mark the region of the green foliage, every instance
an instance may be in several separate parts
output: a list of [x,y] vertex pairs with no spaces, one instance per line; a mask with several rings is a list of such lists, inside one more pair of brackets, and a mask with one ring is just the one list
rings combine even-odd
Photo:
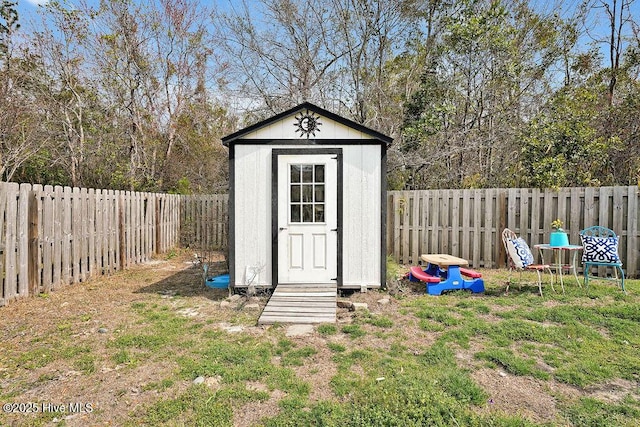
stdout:
[[304,359],[312,356],[317,353],[316,349],[312,347],[305,347],[303,348],[289,351],[283,356],[281,362],[282,366],[302,366],[304,363]]
[[0,61],[8,54],[8,40],[13,32],[17,30],[20,26],[18,23],[18,13],[16,7],[18,2],[12,2],[9,0],[3,0],[0,4]]
[[346,325],[341,328],[342,332],[348,335],[352,338],[358,338],[366,335],[366,332],[362,329],[360,325],[354,324],[352,325]]
[[86,375],[90,375],[96,371],[95,361],[95,357],[91,354],[82,354],[81,356],[75,359],[73,363],[75,368]]
[[438,341],[427,350],[422,357],[425,363],[429,365],[442,365],[444,366],[448,364],[454,363],[455,357],[453,352],[450,347],[446,345],[443,341]]
[[189,195],[193,193],[189,179],[186,177],[180,177],[177,181],[173,187],[167,191],[171,194]]
[[442,370],[439,376],[439,383],[442,384],[443,391],[454,398],[458,401],[468,403],[475,405],[480,405],[486,401],[487,396],[483,389],[476,384],[467,373],[457,368],[448,367]]
[[146,384],[143,388],[143,390],[147,391],[148,390],[154,390],[163,391],[171,388],[175,383],[174,379],[166,378],[158,382],[153,382]]
[[432,321],[428,319],[421,319],[420,318],[419,323],[420,328],[426,331],[435,332],[443,331],[446,327],[440,323]]
[[[640,167],[640,146],[635,128],[639,105],[638,48],[622,50],[620,64],[609,70],[602,62],[599,46],[583,45],[580,23],[522,1],[480,1],[434,2],[425,8],[420,2],[384,3],[347,3],[340,14],[316,0],[307,6],[325,26],[321,31],[309,28],[310,17],[302,18],[296,5],[269,13],[269,7],[249,9],[246,17],[231,12],[217,16],[212,26],[206,4],[191,8],[189,20],[174,19],[186,14],[190,6],[179,2],[166,6],[120,2],[76,8],[57,2],[47,2],[45,18],[19,44],[10,42],[19,26],[16,1],[2,0],[0,11],[0,61],[4,67],[0,83],[7,90],[1,106],[0,132],[2,139],[0,172],[6,180],[101,188],[171,192],[180,194],[223,193],[228,187],[228,156],[220,137],[308,99],[322,105],[321,99],[336,99],[346,117],[385,133],[399,135],[389,152],[388,188],[479,188],[484,187],[637,184]],[[266,76],[257,82],[230,70],[246,68],[246,61]],[[227,36],[213,56],[211,28],[222,28]],[[634,40],[632,20],[620,24],[621,40]],[[250,112],[234,111],[237,99],[254,99]],[[601,7],[580,9],[590,18],[602,12]],[[269,14],[269,31],[254,26]],[[218,95],[229,88],[240,88],[231,98]],[[614,94],[608,89],[615,75]],[[325,34],[334,35],[326,46]],[[295,40],[314,40],[310,45]],[[296,59],[310,56],[314,61]]]
[[387,329],[392,327],[393,326],[393,322],[390,318],[383,316],[375,316],[373,315],[368,318],[364,321],[367,323],[380,328],[384,328]]
[[327,346],[332,352],[337,353],[346,351],[346,347],[344,345],[336,343],[329,342],[328,341]]
[[[527,121],[526,113],[518,115],[518,109],[528,104],[527,96],[537,97],[538,84],[544,85],[554,61],[560,58],[561,52],[558,48],[560,36],[558,18],[538,14],[525,3],[461,1],[455,3],[455,11],[445,6],[432,18],[439,31],[438,36],[426,41],[428,50],[417,87],[406,103],[400,150],[409,155],[409,160],[391,177],[390,182],[403,181],[408,188],[473,188],[510,185],[513,175],[502,173],[512,165],[514,151],[519,144],[513,132]],[[525,85],[530,91],[520,91]],[[541,65],[540,58],[546,58]]]
[[132,348],[136,349],[155,350],[159,349],[169,341],[164,337],[155,335],[141,334],[123,334],[116,339],[113,345],[118,348],[123,349]]
[[401,267],[394,259],[392,255],[388,255],[386,259],[386,281],[394,280],[399,278]]
[[335,324],[322,324],[318,326],[317,331],[319,333],[322,335],[335,335],[338,330]]
[[640,403],[637,399],[629,397],[620,402],[610,403],[606,403],[596,399],[582,396],[576,404],[572,404],[564,405],[563,411],[568,420],[574,425],[589,427],[597,427],[605,425],[627,426],[630,427],[636,425],[637,420],[640,419]]
[[533,377],[545,380],[549,378],[549,374],[545,372],[535,368],[535,360],[522,358],[514,354],[511,350],[494,348],[489,350],[476,353],[476,357],[482,359],[492,362],[499,366],[509,373],[520,376],[533,376]]
[[610,185],[614,182],[611,174],[611,154],[620,148],[619,140],[615,138],[606,139],[598,135],[597,122],[599,101],[597,92],[589,88],[582,88],[572,93],[558,92],[547,109],[535,118],[528,127],[523,137],[522,160],[524,185],[528,185],[543,188],[554,188],[572,186],[587,186]]
[[459,324],[459,319],[452,314],[451,310],[446,307],[430,307],[416,312],[416,316],[423,319],[430,319],[434,321],[442,324],[445,326],[453,326]]
[[[223,397],[224,393],[215,393],[204,386],[192,386],[186,392],[175,398],[163,400],[152,405],[146,413],[142,421],[148,425],[160,425],[168,422],[186,425],[205,425],[232,426],[232,409],[227,399],[233,397],[240,402],[244,400],[240,394],[234,393],[230,396]],[[132,422],[131,426],[137,424]]]

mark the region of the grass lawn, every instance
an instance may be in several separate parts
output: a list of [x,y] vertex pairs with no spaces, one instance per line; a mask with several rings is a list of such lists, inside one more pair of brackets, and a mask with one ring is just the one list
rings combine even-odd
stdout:
[[426,426],[639,426],[640,413],[640,281],[628,280],[626,296],[610,282],[592,281],[589,293],[577,286],[572,276],[565,283],[566,293],[553,292],[546,282],[544,297],[540,297],[532,275],[522,275],[522,285],[512,284],[508,295],[504,294],[506,270],[482,270],[487,290],[484,294],[453,293],[437,297],[426,295],[421,285],[405,283],[390,292],[353,293],[342,298],[367,303],[369,309],[354,312],[339,308],[337,323],[316,325],[311,333],[291,337],[288,325],[255,326],[260,312],[252,304],[265,305],[266,296],[229,300],[226,291],[203,288],[199,270],[191,266],[185,253],[122,272],[63,288],[46,295],[15,302],[0,309],[2,325],[0,340],[0,425],[237,426]]

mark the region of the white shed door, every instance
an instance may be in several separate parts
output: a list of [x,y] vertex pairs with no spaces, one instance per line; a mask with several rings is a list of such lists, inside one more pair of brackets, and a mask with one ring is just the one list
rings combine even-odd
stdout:
[[331,155],[279,155],[278,160],[278,283],[330,283],[337,278],[337,159]]

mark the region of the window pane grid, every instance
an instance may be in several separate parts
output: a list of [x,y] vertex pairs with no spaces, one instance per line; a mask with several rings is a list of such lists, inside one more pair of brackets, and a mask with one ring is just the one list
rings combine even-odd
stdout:
[[289,178],[290,176],[289,184],[290,222],[295,223],[325,223],[325,165],[321,164],[296,164],[290,165]]

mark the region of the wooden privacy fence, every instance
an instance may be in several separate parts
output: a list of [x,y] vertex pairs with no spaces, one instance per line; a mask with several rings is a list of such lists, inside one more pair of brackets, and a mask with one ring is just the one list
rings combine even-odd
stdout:
[[228,195],[223,194],[221,195],[193,195],[181,196],[181,233],[180,242],[182,247],[187,247],[200,250],[227,250],[228,224]]
[[[0,306],[15,298],[53,290],[63,285],[87,280],[91,276],[109,273],[147,260],[155,253],[162,253],[179,245],[203,250],[227,250],[228,195],[188,196],[5,183],[0,183]],[[387,200],[387,252],[400,264],[418,264],[421,253],[449,253],[469,260],[472,266],[488,268],[504,267],[506,259],[501,240],[501,231],[508,226],[531,245],[548,242],[552,221],[559,217],[564,223],[571,243],[579,244],[579,231],[591,225],[600,225],[613,229],[620,238],[619,251],[628,277],[639,277],[639,250],[638,187],[563,188],[557,191],[532,189],[503,189],[390,191]]]
[[0,272],[2,279],[0,305],[18,297],[51,291],[63,285],[85,281],[91,276],[110,273],[136,263],[147,261],[153,253],[161,253],[178,245],[180,225],[180,196],[173,195],[78,188],[9,183],[0,183]]
[[638,220],[639,188],[635,186],[630,187],[562,188],[557,191],[532,189],[427,190],[423,191],[392,191],[388,193],[387,218],[387,252],[398,262],[404,264],[418,264],[420,253],[447,253],[468,259],[472,266],[490,268],[505,266],[506,257],[501,239],[501,232],[507,226],[527,241],[531,247],[539,243],[548,243],[552,220],[560,218],[572,244],[580,244],[579,231],[595,224],[613,229],[620,238],[619,251],[628,277],[639,277],[638,252]]

